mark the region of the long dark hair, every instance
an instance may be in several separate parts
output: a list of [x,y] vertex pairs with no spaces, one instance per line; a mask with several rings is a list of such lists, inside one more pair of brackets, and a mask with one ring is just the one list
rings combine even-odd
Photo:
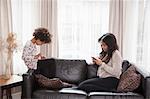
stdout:
[[[102,48],[102,52],[100,54],[100,58],[101,58],[103,62],[108,63],[109,61],[112,57],[113,52],[116,50],[118,50],[118,47],[116,37],[111,33],[107,33],[103,35],[103,36],[98,39],[98,42],[104,42],[108,47],[108,49],[106,53]],[[107,56],[103,61],[103,59],[107,54]]]

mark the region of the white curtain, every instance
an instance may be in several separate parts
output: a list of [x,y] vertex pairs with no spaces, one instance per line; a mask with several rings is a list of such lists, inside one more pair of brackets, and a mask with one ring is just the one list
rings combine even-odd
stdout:
[[124,59],[129,60],[133,62],[136,62],[136,58],[137,42],[137,36],[138,18],[138,2],[140,1],[136,0],[111,0],[110,3],[110,8],[109,28],[109,32],[110,32],[114,33],[117,38],[119,49],[121,52]]
[[124,0],[125,5],[124,10],[125,8],[124,15],[125,15],[124,18],[125,22],[124,20],[125,25],[124,23],[123,34],[123,44],[122,42],[123,48],[123,58],[129,60],[131,62],[132,62],[136,63],[137,51],[137,44],[138,46],[137,41],[138,26],[139,22],[138,24],[139,17],[138,13],[139,9],[138,10],[139,5],[139,1],[137,0],[130,0],[132,1],[128,0],[126,1]]
[[98,38],[108,31],[109,15],[109,0],[58,0],[58,25],[59,45],[59,58],[79,59],[85,59],[88,61],[86,62],[91,62],[91,56],[98,56],[98,55],[100,51],[100,46],[98,42]]
[[11,4],[10,0],[0,0],[0,75],[5,74],[5,72],[6,66],[5,66],[7,59],[7,54],[4,47],[5,46],[4,43],[4,41],[5,43],[8,35],[8,33],[12,32],[12,15],[11,8]]
[[123,30],[125,18],[124,19],[125,15],[124,12],[125,8],[124,10],[125,5],[123,1],[121,0],[111,0],[110,3],[110,9],[109,14],[110,12],[109,19],[109,32],[114,34],[116,36],[118,44],[119,50],[122,54],[123,48],[122,50],[123,46],[122,48],[123,39],[123,35],[124,31]]
[[150,23],[150,1],[148,0],[135,0],[126,2],[127,3],[126,10],[126,23],[124,29],[125,30],[124,35],[123,46],[124,58],[125,58],[132,62],[137,64],[140,68],[142,68],[150,73],[150,60],[149,62],[150,56],[150,51],[149,53],[150,47],[150,39],[149,41],[150,35],[150,27],[149,29]]
[[143,0],[145,1],[141,3],[140,1],[139,4],[139,18],[138,23],[139,21],[138,28],[138,35],[137,42],[138,40],[137,45],[138,45],[137,48],[137,63],[146,70],[150,73],[150,60],[149,62],[150,56],[150,38],[149,40],[150,36],[150,16],[149,18],[150,14],[150,1],[148,0]]
[[41,16],[40,14],[41,18],[41,26],[44,27],[48,28],[48,29],[52,35],[52,42],[50,44],[42,45],[41,49],[41,53],[48,58],[55,57],[53,58],[57,58],[58,56],[58,42],[57,27],[57,0],[41,0]]
[[14,74],[23,73],[27,71],[27,65],[26,67],[21,57],[22,55],[22,51],[23,47],[27,41],[32,39],[33,38],[32,34],[33,34],[35,28],[40,27],[40,0],[11,0],[12,4],[12,9],[13,25],[13,32],[16,33],[17,37],[17,42],[19,46],[18,50],[15,54],[14,52],[14,61],[13,59],[14,64],[13,68]]

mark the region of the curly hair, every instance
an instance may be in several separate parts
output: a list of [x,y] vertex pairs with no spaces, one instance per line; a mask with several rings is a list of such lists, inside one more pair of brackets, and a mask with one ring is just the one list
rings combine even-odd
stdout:
[[51,37],[53,36],[49,33],[48,29],[41,27],[34,30],[36,31],[34,31],[33,35],[35,39],[39,39],[41,41],[46,43],[50,43],[51,41]]

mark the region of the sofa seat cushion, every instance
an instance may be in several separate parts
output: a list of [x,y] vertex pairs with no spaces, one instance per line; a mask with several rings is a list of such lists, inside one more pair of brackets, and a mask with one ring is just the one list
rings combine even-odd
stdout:
[[73,87],[71,88],[64,88],[59,91],[61,93],[65,93],[70,94],[68,93],[73,94],[79,94],[86,95],[88,94],[84,91],[80,90],[77,89],[77,87]]
[[141,95],[136,93],[130,92],[125,93],[121,93],[107,92],[92,92],[90,93],[89,94],[89,99],[143,99],[145,98]]
[[[33,98],[34,99],[34,98],[37,99],[87,99],[86,93],[82,91],[77,91],[73,89],[69,89],[65,88],[67,89],[63,89],[59,91],[47,90],[38,90],[34,91],[32,99]],[[69,90],[71,91],[68,91]]]

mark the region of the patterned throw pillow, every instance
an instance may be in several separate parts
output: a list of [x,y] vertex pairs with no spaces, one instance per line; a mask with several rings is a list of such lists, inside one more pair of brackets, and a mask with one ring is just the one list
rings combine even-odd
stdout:
[[124,92],[133,91],[139,87],[141,79],[141,75],[136,73],[136,68],[134,66],[130,66],[121,76],[120,79],[117,89],[118,92]]
[[70,84],[63,82],[58,78],[56,78],[50,79],[40,74],[36,74],[35,77],[37,82],[40,87],[49,89],[58,90],[65,87],[71,87],[71,84]]

